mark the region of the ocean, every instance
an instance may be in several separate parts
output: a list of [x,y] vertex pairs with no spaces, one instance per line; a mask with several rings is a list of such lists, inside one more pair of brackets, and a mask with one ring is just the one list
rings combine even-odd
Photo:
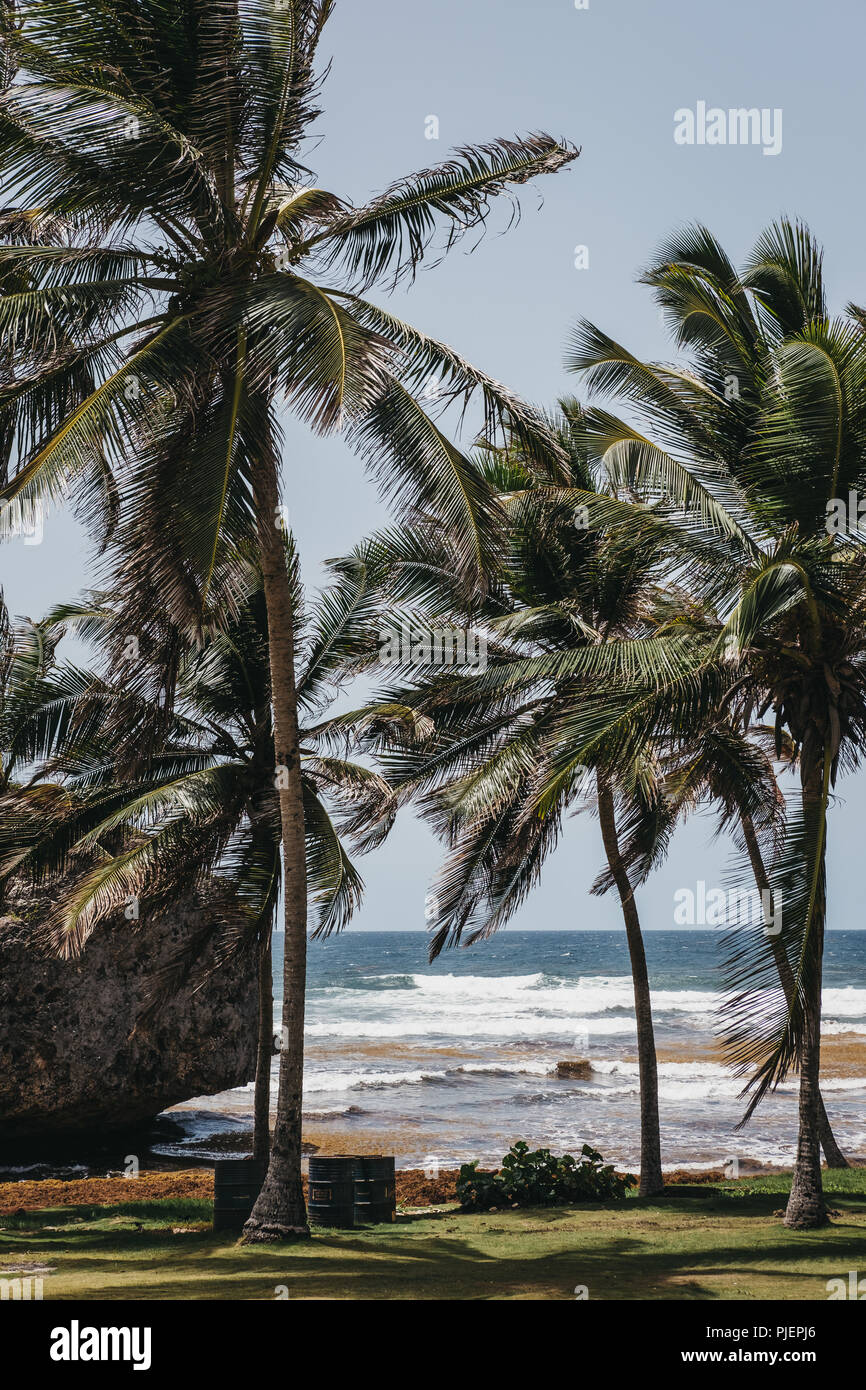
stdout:
[[[625,934],[618,931],[509,931],[428,964],[426,934],[352,931],[310,946],[304,1136],[324,1148],[397,1153],[399,1166],[449,1167],[472,1158],[495,1164],[515,1140],[572,1153],[589,1142],[608,1159],[635,1169],[639,1160],[638,1074],[633,1004]],[[735,1131],[742,1113],[741,1082],[720,1060],[714,1040],[718,1028],[720,932],[696,929],[646,933],[659,1069],[662,1149],[665,1168],[750,1164],[791,1165],[797,1140],[796,1077],[768,1097],[744,1131]],[[825,951],[822,1088],[837,1139],[848,1154],[866,1156],[866,932],[828,932]],[[160,1156],[207,1159],[248,1148],[252,1094],[249,1086],[215,1097],[197,1099],[167,1113],[181,1132],[153,1145]],[[280,1026],[282,937],[275,938],[275,1021]],[[586,1076],[558,1076],[557,1062],[588,1060]],[[276,1097],[277,1058],[271,1084]]]

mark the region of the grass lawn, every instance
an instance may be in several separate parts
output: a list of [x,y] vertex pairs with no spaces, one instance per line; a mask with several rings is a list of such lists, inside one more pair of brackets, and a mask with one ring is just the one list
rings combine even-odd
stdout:
[[99,1207],[61,1207],[0,1218],[0,1278],[10,1265],[47,1266],[53,1271],[44,1275],[44,1299],[124,1299],[271,1300],[279,1296],[295,1299],[574,1299],[576,1285],[587,1286],[589,1299],[827,1299],[826,1281],[866,1266],[866,1168],[824,1175],[830,1206],[838,1213],[828,1228],[814,1233],[789,1233],[775,1214],[783,1206],[790,1179],[783,1176],[671,1189],[660,1199],[645,1201],[631,1197],[623,1204],[462,1215],[453,1207],[426,1214],[402,1213],[396,1224],[345,1232],[322,1232],[300,1245],[244,1247],[208,1230],[212,1210],[206,1201],[170,1200]]

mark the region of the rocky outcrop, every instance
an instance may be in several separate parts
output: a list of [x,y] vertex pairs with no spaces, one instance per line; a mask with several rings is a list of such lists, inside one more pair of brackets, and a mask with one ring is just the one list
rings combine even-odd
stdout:
[[575,1059],[571,1060],[561,1061],[556,1064],[556,1072],[558,1077],[584,1080],[590,1080],[592,1076],[592,1066],[590,1061],[586,1059]]
[[[173,1104],[247,1083],[255,1074],[257,993],[254,961],[250,953],[214,970],[214,938],[208,928],[214,912],[196,901],[141,922],[118,921],[96,928],[79,959],[68,961],[44,955],[37,927],[18,918],[0,919],[0,1149],[20,1141],[47,1141],[136,1129]],[[185,946],[195,943],[198,962],[194,979],[186,980],[143,1024],[140,1020],[159,972],[168,969]]]

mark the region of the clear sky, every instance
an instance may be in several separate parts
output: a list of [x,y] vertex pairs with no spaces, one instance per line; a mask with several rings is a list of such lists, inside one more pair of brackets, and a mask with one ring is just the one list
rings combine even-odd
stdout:
[[[643,356],[671,356],[652,298],[633,280],[660,241],[681,222],[703,220],[739,261],[766,224],[783,213],[805,218],[824,244],[831,306],[866,302],[863,156],[866,104],[863,73],[866,9],[858,0],[726,0],[590,0],[586,9],[559,0],[339,0],[321,51],[334,58],[311,162],[321,184],[359,203],[400,175],[447,158],[450,146],[542,129],[582,145],[582,157],[565,171],[523,191],[523,220],[504,235],[502,218],[470,256],[471,238],[390,302],[393,308],[532,400],[545,404],[578,385],[561,367],[569,323],[583,314]],[[386,518],[373,486],[342,440],[314,440],[302,429],[289,427],[284,474],[286,497],[310,584],[321,581],[321,561],[343,551]],[[15,541],[0,551],[0,575],[11,609],[34,616],[88,583],[93,567],[84,539],[68,513],[49,516],[41,546]],[[542,884],[514,922],[521,927],[613,927],[622,924],[615,901],[587,896],[602,854],[597,824],[586,814],[574,820]],[[357,926],[391,930],[423,927],[424,898],[440,852],[425,828],[407,818],[384,848],[361,863],[369,890]],[[866,799],[862,777],[840,785],[830,824],[831,927],[860,927],[859,860]],[[678,835],[668,862],[639,895],[646,928],[671,928],[676,889],[720,881],[726,854],[707,844],[712,826],[697,821]],[[782,151],[766,156],[760,146],[676,144],[674,113],[702,102],[709,108],[753,107],[782,112]],[[424,138],[430,114],[439,117],[439,141]],[[588,269],[575,269],[575,247],[587,248]]]

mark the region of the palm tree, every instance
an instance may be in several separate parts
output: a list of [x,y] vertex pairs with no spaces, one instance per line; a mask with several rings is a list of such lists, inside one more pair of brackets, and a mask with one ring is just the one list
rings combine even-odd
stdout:
[[452,849],[433,890],[434,916],[431,956],[460,941],[468,927],[470,942],[489,936],[507,921],[537,880],[547,856],[558,841],[565,813],[595,801],[609,873],[597,888],[617,887],[625,923],[634,989],[641,1096],[641,1195],[652,1195],[663,1188],[659,1126],[657,1070],[648,971],[634,888],[620,845],[618,815],[630,817],[634,804],[655,782],[654,758],[648,749],[627,763],[587,754],[587,765],[559,776],[557,722],[576,704],[591,701],[593,657],[610,645],[635,644],[650,631],[650,613],[665,551],[651,525],[637,541],[615,527],[590,527],[578,509],[586,498],[615,517],[617,500],[600,492],[579,439],[582,416],[575,402],[565,401],[551,426],[560,454],[541,469],[517,447],[478,456],[478,474],[495,490],[508,522],[500,564],[490,573],[487,593],[470,610],[462,609],[446,553],[437,560],[434,543],[425,566],[412,551],[413,543],[393,534],[383,539],[404,598],[418,596],[422,614],[391,616],[389,624],[427,629],[449,611],[459,623],[478,623],[488,638],[486,675],[441,671],[387,691],[384,700],[408,705],[431,720],[436,733],[423,744],[380,750],[380,761],[399,799],[420,795],[422,808]]
[[[787,733],[800,776],[800,804],[792,810],[773,889],[783,894],[783,942],[794,986],[786,994],[767,935],[744,936],[730,967],[734,992],[730,1038],[734,1060],[751,1074],[749,1112],[794,1066],[799,1069],[799,1133],[793,1185],[784,1221],[791,1227],[813,1227],[826,1221],[820,1172],[819,1107],[821,972],[826,909],[826,815],[836,776],[859,765],[866,729],[866,554],[856,528],[828,534],[828,513],[866,485],[866,344],[859,310],[831,319],[825,301],[820,250],[806,228],[783,220],[763,234],[742,273],[705,228],[686,228],[664,249],[642,279],[653,287],[689,359],[682,368],[642,362],[591,324],[578,325],[569,362],[590,387],[619,396],[640,418],[628,422],[601,408],[588,412],[585,436],[589,448],[623,492],[665,505],[691,533],[716,536],[717,560],[710,588],[722,619],[706,637],[682,647],[676,670],[656,671],[653,696],[632,709],[631,735],[652,715],[686,738],[724,706],[739,728],[772,710],[778,755]],[[768,1008],[764,991],[775,989],[776,1004]]]
[[[450,247],[465,230],[484,224],[493,197],[570,162],[578,152],[544,134],[464,148],[449,162],[396,182],[365,206],[353,207],[315,184],[301,157],[321,89],[315,58],[333,0],[206,0],[110,0],[96,11],[81,0],[27,0],[5,26],[6,49],[19,71],[0,103],[0,167],[11,204],[63,219],[69,233],[62,247],[0,247],[0,263],[27,261],[39,289],[0,299],[0,319],[6,333],[57,301],[73,306],[84,327],[75,341],[0,391],[0,420],[15,428],[17,469],[2,494],[9,521],[26,501],[75,489],[84,512],[99,525],[118,515],[116,582],[127,603],[126,632],[146,637],[150,614],[168,610],[178,628],[194,633],[217,603],[231,611],[235,555],[245,543],[257,545],[266,603],[284,867],[286,1046],[281,1056],[279,1098],[269,1172],[245,1238],[274,1239],[308,1235],[300,1172],[300,1145],[307,902],[292,603],[281,541],[279,406],[285,405],[318,431],[344,428],[404,510],[437,515],[452,529],[468,584],[497,524],[490,498],[475,483],[465,459],[418,405],[417,388],[438,373],[442,405],[480,393],[491,429],[508,420],[530,443],[545,433],[536,416],[490,378],[362,296],[373,284],[415,273],[441,221]],[[44,436],[41,423],[56,416],[61,422]],[[85,367],[95,386],[75,385]]]
[[[164,679],[163,653],[146,652],[115,666],[118,616],[109,595],[93,593],[82,603],[59,606],[43,625],[52,640],[71,628],[96,641],[105,656],[105,676],[66,665],[55,667],[27,706],[19,740],[27,757],[62,780],[64,794],[52,807],[21,805],[12,797],[0,842],[0,875],[53,883],[55,904],[46,924],[54,947],[66,956],[77,956],[97,924],[132,902],[146,914],[194,889],[218,883],[223,912],[212,911],[206,936],[219,938],[216,959],[221,966],[254,945],[259,967],[258,1045],[254,1105],[254,1156],[267,1158],[273,1033],[271,947],[281,883],[279,804],[275,783],[266,615],[261,581],[250,566],[246,594],[228,627],[209,626],[202,643],[188,643],[175,633],[179,652],[171,711],[162,709],[152,693]],[[389,792],[372,770],[331,753],[332,730],[327,717],[312,723],[355,654],[367,649],[374,608],[363,565],[343,563],[337,580],[305,607],[293,551],[287,550],[299,657],[298,696],[309,718],[300,735],[305,806],[307,881],[319,936],[343,928],[360,901],[363,883],[347,852],[328,802],[352,817],[362,794],[367,805]],[[196,969],[204,940],[195,939],[160,973],[147,1014]],[[352,725],[343,715],[338,728],[344,739]]]
[[[51,689],[51,675],[55,659],[55,648],[62,634],[43,623],[35,623],[28,619],[12,620],[0,589],[0,804],[14,805],[21,811],[28,809],[36,816],[44,815],[60,795],[57,786],[46,780],[46,769],[33,766],[30,758],[31,728]],[[0,874],[0,907],[5,893],[5,878]]]
[[[48,674],[53,664],[55,648],[60,635],[46,630],[45,624],[37,624],[26,618],[14,621],[10,616],[2,590],[0,590],[0,794],[4,795],[16,785],[16,771],[23,775],[28,772],[25,731],[34,711],[42,702]],[[29,783],[38,780],[38,772],[36,778],[28,778]]]
[[[765,726],[755,726],[746,733],[734,726],[726,710],[687,745],[674,748],[665,758],[649,796],[637,801],[623,855],[634,883],[642,883],[666,856],[676,825],[709,802],[716,810],[717,834],[731,833],[739,851],[746,856],[764,912],[769,944],[787,1003],[791,1006],[795,992],[794,976],[781,937],[775,916],[769,858],[775,857],[784,842],[786,802],[774,772],[775,732]],[[835,1138],[823,1100],[819,1092],[819,1134],[828,1167],[840,1169],[850,1167]],[[793,752],[788,739],[782,753],[787,762]],[[738,920],[731,925],[737,930],[743,923]]]

